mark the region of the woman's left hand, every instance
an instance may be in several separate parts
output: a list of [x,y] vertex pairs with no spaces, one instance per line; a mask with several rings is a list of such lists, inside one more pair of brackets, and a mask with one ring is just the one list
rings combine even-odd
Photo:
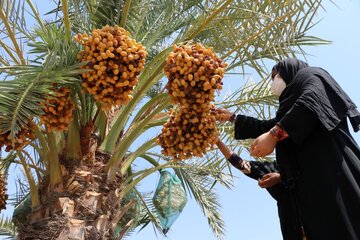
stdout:
[[251,145],[250,148],[250,155],[256,157],[264,157],[270,154],[274,151],[277,141],[270,133],[271,132],[268,132],[261,135],[257,138],[254,141]]

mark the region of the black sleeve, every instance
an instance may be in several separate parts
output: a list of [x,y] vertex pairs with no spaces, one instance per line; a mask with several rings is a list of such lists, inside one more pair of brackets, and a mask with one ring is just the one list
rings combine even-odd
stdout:
[[316,125],[320,123],[318,119],[314,113],[309,109],[303,105],[295,103],[294,105],[285,115],[278,123],[287,133],[292,140],[297,144],[301,144],[312,132]]
[[251,172],[248,174],[244,174],[251,178],[257,180],[263,177],[265,174],[273,172],[278,172],[278,171],[274,162],[267,162],[253,161],[249,161],[251,168]]
[[[278,172],[278,170],[275,162],[269,162],[251,161],[247,161],[250,165],[251,172],[249,173],[243,173],[247,176],[253,179],[257,180],[261,178],[266,174],[269,173],[274,172]],[[228,160],[234,167],[242,171],[245,169],[242,165],[243,161],[244,160],[240,157],[235,153],[234,152]]]
[[271,187],[265,189],[269,192],[269,193],[275,200],[279,202],[287,201],[291,200],[288,198],[288,194],[287,191],[288,191],[282,183],[279,183]]
[[238,169],[240,170],[244,170],[243,169],[242,165],[243,159],[240,157],[235,153],[233,153],[228,160],[232,165],[233,166]]
[[242,115],[237,115],[235,121],[235,139],[242,139],[255,138],[268,131],[273,127],[274,127],[276,123],[276,119],[264,120],[260,120],[255,118]]
[[[251,178],[257,180],[261,178],[266,174],[274,172],[278,172],[278,170],[275,162],[268,162],[250,161],[251,169],[251,173],[247,174],[244,174]],[[266,188],[266,189],[269,193],[276,201],[280,201],[285,197],[286,191],[285,186],[281,183],[279,183],[271,187]]]
[[[268,173],[274,172],[278,172],[278,170],[275,162],[265,162],[253,161],[249,161],[251,169],[251,172],[247,174],[245,172],[244,174],[249,177],[256,180],[260,179],[263,176]],[[276,201],[280,201],[284,196],[286,191],[283,184],[281,183],[280,183],[266,189],[269,193]],[[243,159],[236,154],[234,152],[231,157],[228,160],[233,166],[241,171],[243,170],[241,166],[243,161]]]

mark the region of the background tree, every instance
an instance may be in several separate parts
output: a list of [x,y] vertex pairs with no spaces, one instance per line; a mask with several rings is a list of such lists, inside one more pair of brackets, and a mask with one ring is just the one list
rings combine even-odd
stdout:
[[[303,54],[301,46],[327,43],[316,37],[306,34],[313,25],[314,16],[321,5],[321,1],[234,1],[226,0],[208,1],[132,0],[92,1],[64,0],[55,2],[54,10],[48,13],[52,21],[45,21],[31,0],[1,1],[1,75],[4,81],[0,82],[0,117],[1,143],[9,152],[6,159],[2,161],[3,171],[8,174],[10,164],[22,165],[27,182],[29,196],[24,192],[17,212],[24,215],[26,202],[30,203],[31,210],[26,221],[16,222],[19,239],[41,238],[46,239],[58,237],[81,239],[120,239],[131,229],[151,223],[161,231],[160,225],[149,195],[136,190],[137,184],[151,174],[163,168],[173,168],[190,195],[194,197],[203,211],[214,233],[219,239],[223,238],[224,225],[219,210],[219,202],[212,186],[215,182],[230,187],[231,182],[223,170],[226,162],[215,154],[209,153],[205,158],[179,162],[162,155],[155,143],[161,126],[168,118],[167,111],[171,105],[169,96],[163,92],[165,59],[174,44],[181,44],[191,41],[214,47],[218,56],[228,63],[227,73],[237,70],[254,69],[263,81],[250,85],[246,85],[220,104],[227,107],[235,106],[241,110],[251,108],[260,114],[264,113],[264,107],[273,106],[277,103],[266,86],[270,75],[263,62],[267,59],[277,60],[285,56]],[[124,27],[133,39],[145,46],[147,51],[146,65],[139,76],[139,82],[134,89],[132,99],[126,104],[106,109],[90,94],[83,90],[81,75],[87,73],[84,63],[79,62],[77,57],[82,47],[71,40],[78,33],[91,33],[93,29],[100,29],[106,25]],[[73,118],[57,119],[59,124],[69,119],[69,126],[55,132],[40,120],[45,112],[54,104],[65,105]],[[119,222],[127,211],[138,203],[143,206],[140,220],[129,219],[118,234],[114,234]],[[125,195],[133,191],[139,200],[122,204]],[[28,16],[36,20],[36,27],[26,25]],[[154,166],[142,168],[140,164],[145,160]]]

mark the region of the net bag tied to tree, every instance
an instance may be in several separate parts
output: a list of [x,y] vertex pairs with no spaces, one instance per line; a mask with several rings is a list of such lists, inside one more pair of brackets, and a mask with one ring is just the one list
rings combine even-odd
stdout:
[[187,198],[185,190],[182,185],[180,179],[176,175],[162,169],[160,178],[153,198],[153,202],[155,207],[157,211],[158,216],[163,229],[165,235],[176,220],[182,211],[185,206],[187,202]]
[[114,232],[114,236],[118,236],[121,231],[122,231],[124,227],[132,221],[130,228],[131,229],[137,226],[141,216],[141,205],[140,200],[134,189],[131,189],[125,196],[122,201],[119,208],[123,208],[132,201],[134,200],[135,204],[126,211],[126,212],[120,220],[117,225]]

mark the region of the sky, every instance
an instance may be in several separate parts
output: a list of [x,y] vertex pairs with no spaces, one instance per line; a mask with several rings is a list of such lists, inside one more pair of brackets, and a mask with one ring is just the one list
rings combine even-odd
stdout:
[[[360,21],[360,0],[345,0],[340,2],[337,7],[330,3],[325,4],[326,11],[320,11],[319,15],[320,23],[313,28],[311,34],[333,42],[329,45],[305,48],[309,65],[323,67],[335,78],[356,104],[360,107],[360,81],[359,76],[360,62],[359,58],[360,54],[359,40],[360,36],[360,28],[356,27]],[[226,227],[225,240],[261,240],[265,239],[274,240],[282,239],[278,220],[276,203],[266,191],[257,186],[257,182],[244,176],[235,170],[234,188],[230,190],[220,187],[216,187],[222,207],[221,211]],[[129,239],[134,240],[204,240],[216,240],[203,214],[194,199],[189,199],[188,203],[183,211],[168,233],[166,238],[155,234],[153,228],[149,226],[139,233],[135,232]],[[242,81],[241,79],[231,78],[224,78],[224,86],[239,85],[233,81]],[[147,185],[155,187],[158,175],[154,174],[147,179]],[[360,142],[360,133],[352,134],[359,144]],[[45,4],[38,4],[39,10],[43,13]],[[9,185],[9,192],[14,192],[13,185]],[[10,207],[4,214],[10,214],[12,210]]]

